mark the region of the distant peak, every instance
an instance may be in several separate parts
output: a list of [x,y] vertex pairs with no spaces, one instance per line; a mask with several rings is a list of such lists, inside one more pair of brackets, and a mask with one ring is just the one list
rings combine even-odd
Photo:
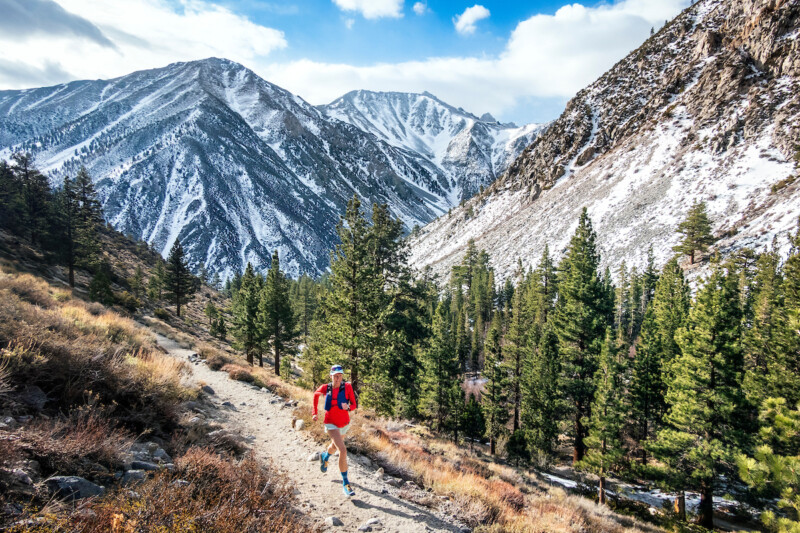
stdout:
[[493,123],[498,122],[496,118],[488,112],[487,112],[480,116],[480,120],[486,122]]

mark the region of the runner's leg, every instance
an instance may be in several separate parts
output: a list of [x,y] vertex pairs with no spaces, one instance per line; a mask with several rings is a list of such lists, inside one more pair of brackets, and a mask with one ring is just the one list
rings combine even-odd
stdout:
[[340,434],[339,430],[329,430],[328,433],[332,440],[335,447],[339,452],[339,458],[338,460],[340,472],[347,472],[348,467],[347,460],[347,452],[342,435]]

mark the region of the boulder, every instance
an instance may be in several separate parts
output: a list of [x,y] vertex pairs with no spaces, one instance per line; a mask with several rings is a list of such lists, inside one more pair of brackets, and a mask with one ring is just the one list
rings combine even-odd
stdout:
[[320,454],[318,451],[313,453],[308,457],[308,461],[311,462],[318,461],[320,458]]
[[385,479],[386,484],[390,485],[390,486],[398,488],[402,486],[403,482],[402,480],[397,478],[391,477],[387,477],[386,481]]
[[20,402],[40,412],[49,399],[42,389],[35,385],[26,385],[19,394],[18,399]]
[[296,419],[294,426],[295,426],[295,430],[300,431],[304,429],[305,425],[304,420],[300,419],[298,419],[297,421]]
[[384,470],[381,466],[381,468],[378,468],[376,472],[374,473],[374,477],[377,479],[382,479],[384,474]]
[[123,475],[121,481],[122,485],[125,486],[135,484],[145,480],[146,478],[146,474],[144,470],[127,470]]
[[215,392],[213,388],[208,385],[205,385],[201,388],[202,392],[203,392],[209,395],[215,395]]
[[136,460],[131,462],[131,470],[155,471],[159,471],[161,467],[157,464],[145,461],[140,461]]
[[49,478],[45,481],[45,485],[50,493],[56,498],[68,500],[69,501],[102,495],[105,491],[104,487],[95,484],[83,478],[75,476],[57,476]]
[[154,459],[161,463],[173,463],[172,458],[168,455],[166,451],[159,447],[152,455]]
[[330,516],[325,519],[325,523],[330,526],[331,526],[337,527],[345,525],[343,523],[338,517],[334,516]]

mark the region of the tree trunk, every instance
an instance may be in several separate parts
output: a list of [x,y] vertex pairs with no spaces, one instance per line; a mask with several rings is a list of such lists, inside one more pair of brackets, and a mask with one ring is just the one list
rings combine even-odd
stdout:
[[604,475],[600,475],[599,479],[598,494],[598,504],[602,505],[606,504],[606,479]]
[[251,350],[247,348],[246,353],[246,359],[247,363],[251,366],[253,366],[254,363],[253,358],[253,354]]
[[674,502],[674,512],[676,513],[678,520],[682,522],[686,520],[685,492],[681,491],[676,495]]
[[496,447],[495,439],[496,438],[492,437],[490,439],[490,455],[495,455]]
[[583,459],[585,454],[584,437],[584,428],[582,422],[582,418],[578,412],[575,419],[575,439],[573,457],[573,464],[574,464]]
[[181,315],[181,303],[180,298],[177,294],[176,297],[176,314],[179,318]]
[[352,363],[351,372],[351,384],[354,390],[354,391],[358,392],[359,388],[359,383],[358,368],[357,363],[358,357],[357,348],[353,348],[351,351],[351,365]]
[[705,486],[701,492],[701,498],[698,510],[699,516],[698,523],[699,525],[708,529],[713,529],[713,492],[711,484]]
[[281,357],[277,349],[275,349],[274,352],[274,369],[276,376],[280,376],[280,357]]

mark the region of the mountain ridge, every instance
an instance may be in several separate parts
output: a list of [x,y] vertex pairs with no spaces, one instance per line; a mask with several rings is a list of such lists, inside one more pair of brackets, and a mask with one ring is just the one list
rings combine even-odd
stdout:
[[[335,226],[349,199],[356,193],[365,205],[388,203],[391,212],[409,228],[426,223],[449,209],[464,195],[446,171],[419,153],[390,143],[345,121],[329,117],[303,99],[263,79],[246,67],[225,59],[213,58],[177,63],[108,80],[82,80],[52,87],[0,92],[0,158],[19,150],[33,152],[39,166],[57,183],[85,165],[95,180],[108,219],[117,229],[148,242],[164,255],[179,237],[194,269],[204,262],[210,271],[228,277],[251,261],[260,271],[268,268],[273,250],[278,248],[284,266],[291,275],[324,273],[336,238]],[[481,175],[475,190],[496,178],[497,172]]]

